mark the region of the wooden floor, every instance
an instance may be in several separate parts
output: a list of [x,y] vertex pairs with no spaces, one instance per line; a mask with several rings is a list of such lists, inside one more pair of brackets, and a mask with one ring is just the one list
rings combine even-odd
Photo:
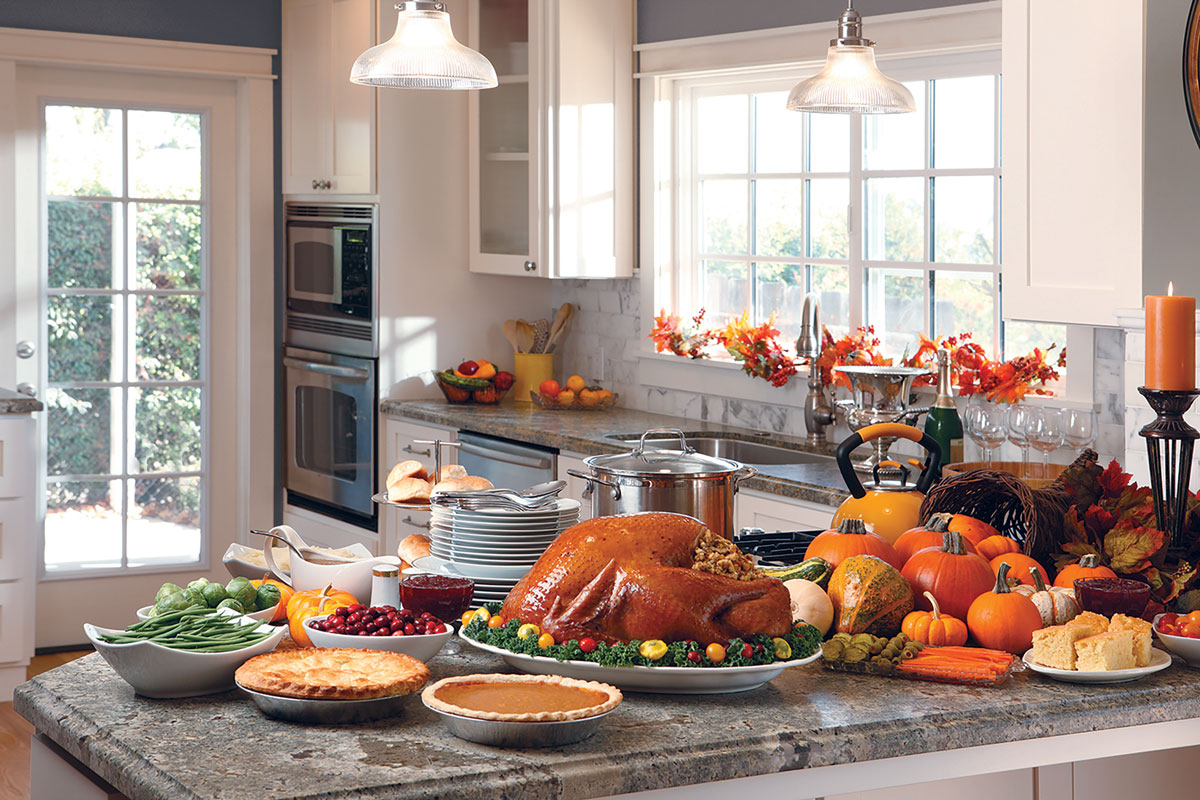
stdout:
[[[23,800],[29,796],[29,741],[33,731],[32,726],[14,711],[11,702],[0,703],[0,800]],[[91,650],[59,653],[35,657],[27,670],[27,679],[88,654]]]

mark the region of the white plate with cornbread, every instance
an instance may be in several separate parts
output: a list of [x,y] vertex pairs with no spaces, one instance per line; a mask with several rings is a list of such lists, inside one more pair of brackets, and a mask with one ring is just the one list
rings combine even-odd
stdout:
[[1167,668],[1173,663],[1170,654],[1152,647],[1152,624],[1143,620],[1118,614],[1110,618],[1090,612],[1083,612],[1074,619],[1060,625],[1050,626],[1034,632],[1033,645],[1022,658],[1031,670],[1057,680],[1076,683],[1119,683],[1133,681]]

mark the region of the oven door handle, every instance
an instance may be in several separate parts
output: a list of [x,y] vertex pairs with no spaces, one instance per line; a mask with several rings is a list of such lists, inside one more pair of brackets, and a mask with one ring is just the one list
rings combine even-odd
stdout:
[[491,449],[485,448],[469,443],[460,441],[460,452],[466,452],[490,460],[535,469],[549,469],[552,465],[550,458],[524,458],[518,455],[506,453]]
[[370,371],[363,369],[338,366],[284,357],[283,362],[285,366],[330,376],[365,381],[370,377]]

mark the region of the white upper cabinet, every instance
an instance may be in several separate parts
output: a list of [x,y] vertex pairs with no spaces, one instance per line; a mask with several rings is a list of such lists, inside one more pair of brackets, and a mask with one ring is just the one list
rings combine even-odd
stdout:
[[282,109],[283,113],[282,182],[284,194],[373,194],[376,190],[375,158],[376,138],[376,89],[349,83],[350,70],[358,55],[377,42],[375,0],[283,0],[282,39]]
[[499,76],[499,87],[471,93],[469,116],[470,267],[473,272],[542,277],[612,278],[631,275],[634,261],[633,66],[633,0],[513,0],[501,3],[470,0],[470,44],[490,59]]

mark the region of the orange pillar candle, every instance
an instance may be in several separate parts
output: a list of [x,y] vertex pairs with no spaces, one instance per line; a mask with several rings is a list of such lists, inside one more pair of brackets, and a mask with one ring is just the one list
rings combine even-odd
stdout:
[[1173,296],[1170,285],[1167,296],[1147,296],[1145,300],[1146,326],[1145,385],[1148,389],[1164,390],[1195,390],[1195,352],[1196,330],[1195,318],[1196,302],[1194,297]]

